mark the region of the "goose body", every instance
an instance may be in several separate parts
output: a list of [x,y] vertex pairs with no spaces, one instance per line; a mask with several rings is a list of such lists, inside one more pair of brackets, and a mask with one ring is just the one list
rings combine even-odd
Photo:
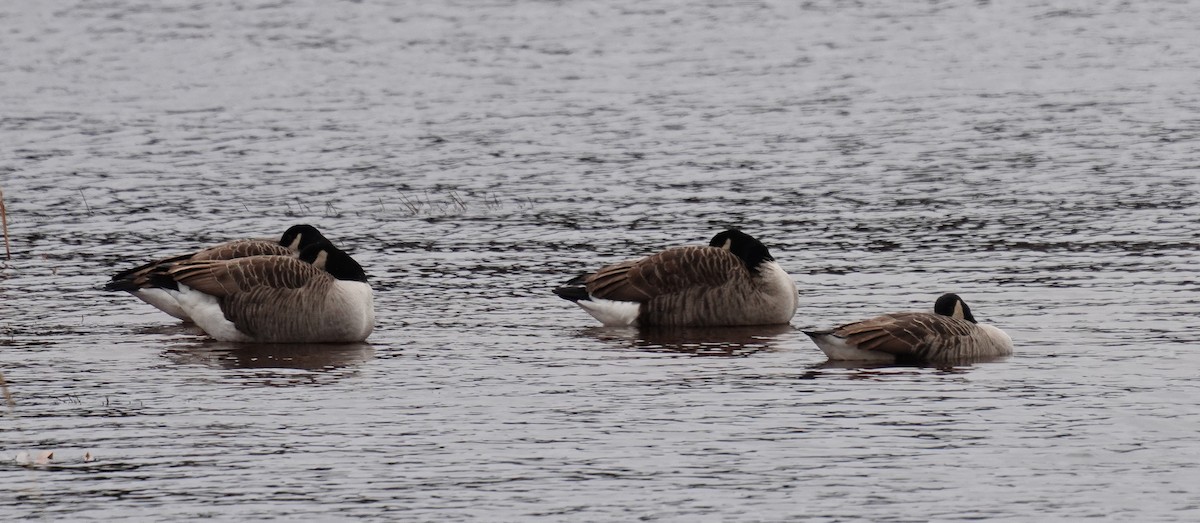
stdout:
[[885,362],[908,361],[916,362],[963,361],[985,359],[1011,355],[1013,348],[1012,339],[999,328],[976,322],[967,304],[955,294],[945,294],[938,299],[933,312],[905,312],[891,313],[825,330],[805,332],[830,360],[841,361]]
[[374,326],[373,294],[362,267],[348,255],[326,241],[306,247],[298,257],[271,255],[252,256],[228,260],[204,260],[179,263],[153,275],[149,284],[162,290],[176,300],[181,309],[208,335],[220,341],[260,343],[329,343],[360,342],[368,337]]
[[193,321],[173,296],[161,289],[146,285],[151,275],[181,263],[192,261],[215,260],[227,260],[245,257],[263,255],[296,256],[303,248],[326,240],[317,229],[309,225],[297,225],[289,228],[278,241],[267,239],[243,239],[226,242],[191,253],[157,260],[117,273],[103,288],[108,291],[125,291],[160,310],[183,321]]
[[794,281],[779,265],[761,242],[740,231],[728,230],[715,235],[707,246],[688,246],[669,249],[656,254],[607,266],[571,280],[553,291],[561,297],[574,302],[606,326],[644,326],[713,327],[784,324],[792,320],[798,305],[798,295]]

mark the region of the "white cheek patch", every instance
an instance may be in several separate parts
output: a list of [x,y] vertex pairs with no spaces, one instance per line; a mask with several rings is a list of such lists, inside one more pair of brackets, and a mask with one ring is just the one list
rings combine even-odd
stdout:
[[962,301],[956,301],[954,309],[952,315],[953,318],[960,319],[965,319],[965,315],[962,308]]
[[724,243],[721,248],[725,250],[731,250],[732,240],[733,239],[727,239]]
[[327,251],[321,251],[313,262],[313,266],[324,271],[326,266],[328,255]]

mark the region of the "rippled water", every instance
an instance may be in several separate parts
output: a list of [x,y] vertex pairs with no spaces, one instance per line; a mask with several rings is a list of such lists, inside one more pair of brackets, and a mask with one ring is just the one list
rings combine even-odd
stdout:
[[[14,403],[0,419],[0,515],[38,519],[343,518],[388,520],[781,521],[1071,520],[1192,521],[1200,516],[1200,409],[1197,245],[1200,241],[1197,66],[1192,6],[1185,2],[770,3],[530,2],[381,4],[368,2],[142,3],[120,1],[0,3],[0,184],[9,210],[13,256],[0,273],[0,365]],[[275,235],[293,223],[312,223],[351,251],[372,276],[380,319],[368,345],[243,347],[211,342],[129,297],[95,290],[115,269],[230,238]],[[675,245],[701,243],[727,225],[763,238],[800,287],[801,308],[789,328],[658,333],[605,328],[548,290],[582,270]],[[1004,327],[1016,342],[1016,355],[1003,361],[941,368],[831,366],[797,328],[827,326],[888,311],[926,308],[945,290],[963,294],[980,319]]]

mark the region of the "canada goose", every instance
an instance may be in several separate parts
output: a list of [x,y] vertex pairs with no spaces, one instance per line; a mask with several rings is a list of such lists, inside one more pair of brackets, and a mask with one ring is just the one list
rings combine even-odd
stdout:
[[606,326],[661,326],[708,327],[783,324],[790,321],[799,305],[796,284],[777,263],[763,244],[751,236],[736,230],[728,230],[716,234],[707,246],[688,246],[672,248],[656,254],[607,266],[594,273],[580,276],[553,290],[558,296],[576,303]]
[[258,255],[288,255],[295,256],[302,248],[327,240],[317,229],[309,225],[296,225],[289,228],[278,241],[267,239],[245,239],[226,242],[196,252],[153,261],[143,265],[117,273],[103,288],[107,291],[125,291],[166,313],[186,322],[192,321],[175,300],[161,289],[147,286],[146,282],[152,273],[164,270],[176,264],[188,261],[213,260],[225,260]]
[[263,255],[224,260],[189,261],[176,264],[149,276],[148,284],[160,288],[173,297],[188,316],[208,335],[220,341],[267,343],[339,343],[364,341],[374,328],[373,294],[362,267],[352,258],[326,240],[305,248],[299,257]]
[[827,330],[804,331],[831,360],[842,360],[876,362],[915,361],[962,361],[1011,355],[1013,347],[1011,338],[1000,329],[990,325],[977,323],[966,303],[957,294],[947,293],[937,299],[933,312],[901,312],[887,314]]

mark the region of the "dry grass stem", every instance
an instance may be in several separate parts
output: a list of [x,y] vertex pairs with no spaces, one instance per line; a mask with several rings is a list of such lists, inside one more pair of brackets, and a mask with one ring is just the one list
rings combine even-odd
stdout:
[[88,203],[86,199],[86,197],[82,189],[78,189],[78,190],[85,205],[85,209],[88,214],[88,215],[92,215],[92,212]]
[[2,373],[0,373],[0,392],[2,392],[5,402],[8,406],[10,410],[15,408],[16,404],[8,387]]
[[11,260],[11,254],[10,245],[8,237],[7,220],[6,208],[3,199],[3,191],[0,189],[0,223],[2,226],[4,240],[6,259]]

